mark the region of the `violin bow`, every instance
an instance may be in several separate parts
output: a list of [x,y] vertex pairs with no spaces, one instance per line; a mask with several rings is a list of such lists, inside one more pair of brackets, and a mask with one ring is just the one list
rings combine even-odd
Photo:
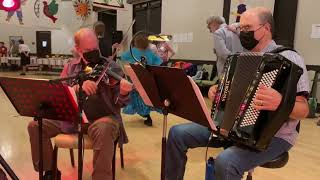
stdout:
[[[129,33],[130,29],[132,28],[136,21],[135,18],[131,23],[124,36],[119,45],[119,47],[121,47],[122,44],[127,40]],[[120,48],[116,48],[112,55],[110,59],[113,60],[116,55],[118,52],[118,51]]]

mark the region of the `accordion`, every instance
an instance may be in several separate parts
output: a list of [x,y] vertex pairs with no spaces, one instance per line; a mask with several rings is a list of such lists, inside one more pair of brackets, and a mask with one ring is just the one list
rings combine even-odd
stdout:
[[[225,70],[218,87],[211,111],[212,118],[218,130],[218,134],[232,141],[237,144],[243,145],[252,149],[260,151],[265,150],[268,146],[272,138],[285,122],[287,121],[295,103],[296,91],[296,87],[299,79],[304,70],[279,54],[267,53],[249,53],[236,54],[229,57],[225,65]],[[253,108],[253,101],[260,84],[273,88],[282,94],[282,100],[276,111],[260,111]]]

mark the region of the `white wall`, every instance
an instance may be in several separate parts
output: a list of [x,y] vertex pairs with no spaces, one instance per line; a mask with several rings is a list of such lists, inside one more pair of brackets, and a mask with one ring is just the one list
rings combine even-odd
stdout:
[[320,1],[318,0],[300,0],[298,5],[297,20],[295,36],[295,47],[304,58],[306,64],[320,65],[320,39],[312,39],[310,35],[311,35],[311,28],[312,24],[320,24],[320,12],[319,14]]
[[128,36],[126,43],[125,41],[124,44],[124,50],[128,49],[128,45],[130,40],[131,40],[132,34],[132,27],[129,31],[128,30],[131,23],[133,18],[133,14],[132,5],[126,3],[126,1],[124,1],[124,6],[125,6],[124,10],[118,10],[117,13],[117,30],[122,30],[125,37],[125,33],[128,31]]
[[[174,58],[198,59],[205,60],[211,60],[215,59],[212,49],[213,49],[212,37],[206,27],[206,20],[208,16],[217,14],[222,15],[223,0],[162,0],[162,28],[161,32],[166,34],[170,34],[193,33],[193,43],[173,43],[174,49],[178,50]],[[132,20],[132,5],[125,4],[127,11],[118,11],[118,27],[117,25],[118,30],[126,31],[129,25]]]
[[[223,7],[223,0],[163,0],[162,11],[162,33],[175,34],[193,32],[193,43],[174,43],[174,46],[179,50],[174,58],[208,60],[216,60],[212,52],[213,45],[212,38],[206,27],[205,19],[210,15],[222,15]],[[295,38],[295,48],[302,54],[305,59],[306,64],[315,64],[320,65],[320,39],[311,39],[310,37],[312,24],[320,24],[320,13],[318,13],[320,5],[320,1],[310,0],[301,0],[298,5],[297,20]],[[118,30],[125,30],[132,18],[132,12],[131,5],[129,5],[129,10],[125,12],[118,12]],[[273,5],[274,1],[264,0],[258,0],[260,4],[264,5],[270,8]],[[257,4],[251,5],[256,6]]]
[[[189,59],[214,60],[215,58],[212,52],[213,45],[212,38],[206,27],[206,18],[211,15],[222,15],[223,5],[223,0],[163,0],[162,11],[162,33],[175,34],[193,32],[193,43],[174,43],[173,45],[178,51],[174,58]],[[55,25],[46,17],[42,14],[42,6],[40,6],[40,19],[35,16],[33,8],[34,2],[29,0],[26,5],[22,6],[25,25],[19,25],[15,14],[9,23],[5,21],[6,16],[6,12],[0,10],[0,41],[4,41],[8,43],[10,35],[22,35],[27,43],[31,46],[32,52],[36,52],[36,45],[31,43],[36,41],[36,35],[35,31],[40,30],[52,30],[52,53],[69,53],[72,45],[72,35],[79,27],[92,26],[92,24],[97,18],[95,13],[90,19],[84,22],[76,17],[73,9],[72,2],[62,2],[58,0],[59,5],[58,20]],[[320,24],[320,13],[318,13],[318,7],[320,7],[320,1],[310,0],[299,1],[295,39],[295,47],[303,56],[307,64],[316,64],[320,65],[320,39],[311,39],[310,37],[312,24]],[[117,18],[117,29],[126,32],[132,20],[132,5],[125,4],[125,10],[119,10]],[[132,29],[130,30],[129,39],[130,41]]]
[[210,15],[222,15],[223,9],[223,0],[162,0],[162,33],[172,34],[174,35],[176,34],[193,33],[193,42],[179,42],[173,44],[175,50],[177,50],[177,54],[173,58],[204,60],[215,60],[215,56],[213,53],[213,43],[212,36],[207,29],[206,20]]
[[93,22],[97,19],[95,12],[87,20],[83,21],[76,16],[72,3],[72,1],[66,2],[62,2],[58,0],[59,8],[58,12],[56,16],[58,19],[55,24],[48,18],[43,14],[43,6],[41,2],[40,7],[40,16],[38,19],[34,12],[34,1],[28,0],[25,5],[22,5],[23,19],[24,25],[20,25],[15,14],[11,19],[10,22],[5,21],[7,14],[5,11],[0,11],[0,41],[4,41],[8,46],[9,40],[9,36],[23,36],[25,43],[29,45],[33,53],[37,52],[36,51],[36,31],[51,31],[52,37],[52,54],[69,54],[73,44],[73,33],[81,27],[85,27],[87,26],[92,27]]
[[[320,24],[320,14],[318,8],[319,6],[320,8],[320,1],[308,0],[302,0],[304,1],[299,1],[297,17],[296,31],[295,36],[295,47],[298,51],[303,57],[305,61],[306,64],[319,65],[320,65],[320,39],[312,39],[310,35],[311,35],[311,28],[312,24]],[[320,100],[320,83],[318,83],[317,94],[318,104]],[[308,76],[313,79],[313,76]],[[310,84],[310,89],[312,85],[313,84]]]

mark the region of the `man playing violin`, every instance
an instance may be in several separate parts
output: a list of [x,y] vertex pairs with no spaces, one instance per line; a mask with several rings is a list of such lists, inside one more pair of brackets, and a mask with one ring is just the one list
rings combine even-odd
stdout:
[[[128,142],[128,140],[124,129],[120,112],[120,108],[127,104],[129,100],[128,94],[132,89],[132,84],[123,78],[121,81],[113,81],[113,84],[103,82],[98,85],[97,86],[94,80],[86,80],[83,84],[83,90],[88,97],[97,96],[101,103],[93,103],[89,106],[84,103],[84,110],[90,123],[88,127],[87,132],[93,143],[93,167],[92,180],[111,180],[113,176],[112,171],[112,160],[114,152],[114,142],[118,137],[120,145]],[[75,48],[79,57],[66,64],[61,75],[61,77],[76,75],[90,63],[98,63],[100,55],[97,38],[94,31],[90,29],[84,28],[76,32],[74,36]],[[47,120],[43,120],[43,150],[44,154],[43,159],[43,167],[46,172],[44,179],[52,179],[52,164],[53,150],[50,138],[62,133],[76,133],[75,125],[72,123]],[[28,130],[30,138],[32,157],[34,167],[37,172],[39,166],[38,137],[38,122],[33,121],[28,124]],[[123,77],[123,73],[120,67],[114,62],[110,61],[108,65],[115,73]],[[70,85],[77,93],[80,87],[69,82],[68,85]]]

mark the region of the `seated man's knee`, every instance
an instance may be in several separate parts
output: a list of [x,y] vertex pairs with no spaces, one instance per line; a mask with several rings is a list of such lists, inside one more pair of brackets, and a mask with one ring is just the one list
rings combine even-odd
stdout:
[[233,147],[229,148],[220,153],[215,160],[214,165],[217,173],[219,174],[223,173],[223,174],[227,172],[227,173],[236,174],[242,174],[240,165],[237,159],[236,152],[234,152],[232,148]]
[[219,170],[224,170],[224,171],[226,170],[229,163],[229,159],[230,160],[225,154],[222,153],[218,155],[215,160],[214,165],[215,163],[215,168]]
[[182,139],[184,137],[185,133],[185,127],[184,129],[183,125],[174,125],[176,126],[172,126],[170,129],[169,134],[169,139],[174,140]]
[[107,139],[110,137],[114,140],[118,137],[119,133],[119,131],[116,125],[112,123],[108,122],[96,122],[96,123],[90,126],[88,130],[88,133],[91,138],[96,139]]

